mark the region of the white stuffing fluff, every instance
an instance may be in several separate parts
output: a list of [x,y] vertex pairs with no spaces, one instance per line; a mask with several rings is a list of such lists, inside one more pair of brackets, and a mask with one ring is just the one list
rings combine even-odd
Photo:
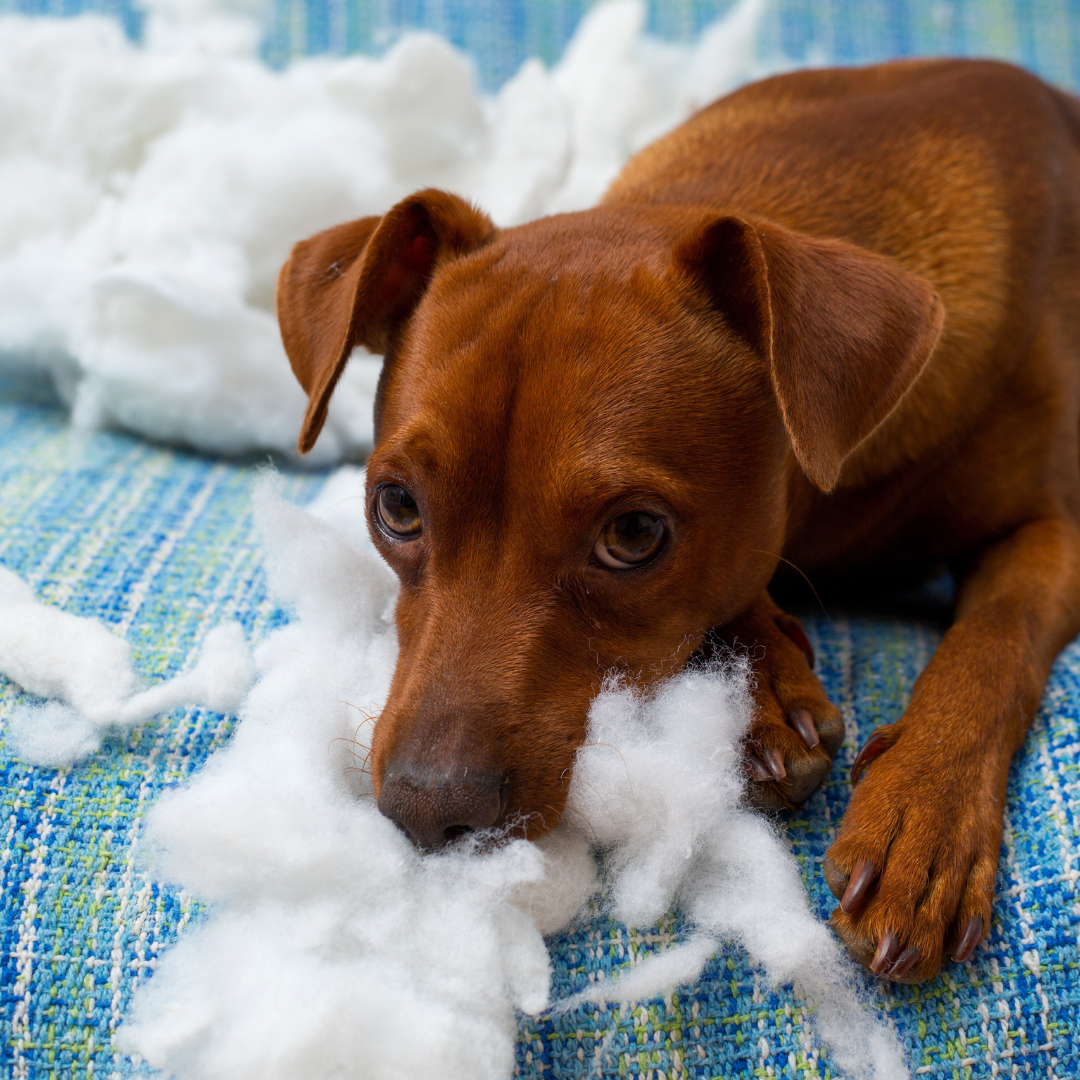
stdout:
[[[0,16],[0,365],[30,365],[49,371],[80,426],[117,425],[145,435],[222,453],[264,449],[293,454],[305,402],[282,349],[273,309],[276,273],[295,241],[342,220],[384,212],[399,198],[425,185],[443,186],[474,199],[504,225],[594,203],[630,153],[740,81],[757,73],[756,32],[765,0],[742,0],[693,47],[662,44],[643,36],[644,7],[640,0],[615,0],[592,9],[554,70],[530,60],[493,98],[479,93],[470,61],[434,34],[408,33],[383,58],[303,59],[277,73],[254,59],[261,0],[149,0],[145,47],[131,45],[115,22],[94,15],[61,20]],[[312,462],[327,463],[368,448],[378,359],[357,354],[339,385]]]
[[610,851],[612,915],[631,926],[654,925],[674,902],[697,931],[687,942],[649,958],[620,979],[594,984],[567,1003],[640,1000],[696,980],[721,941],[737,940],[761,966],[774,984],[790,983],[817,1013],[817,1029],[846,1076],[908,1076],[894,1033],[859,1006],[850,967],[827,930],[810,912],[796,862],[771,824],[742,804],[741,742],[753,710],[746,660],[729,658],[720,670],[683,673],[646,700],[612,684],[592,703],[589,744],[578,754],[570,804],[596,844]]
[[239,624],[227,623],[212,629],[205,638],[199,660],[191,670],[136,694],[129,645],[96,620],[79,617],[38,601],[29,586],[10,570],[0,566],[0,672],[30,693],[50,700],[42,704],[20,706],[8,720],[6,734],[8,746],[16,755],[35,764],[57,766],[69,764],[95,751],[107,731],[122,731],[181,706],[200,705],[221,713],[235,713],[255,679],[254,664]]
[[[737,661],[673,679],[648,699],[609,683],[592,706],[588,744],[579,754],[565,823],[537,845],[518,840],[486,854],[467,847],[423,857],[376,808],[364,764],[371,724],[387,694],[397,652],[391,612],[397,583],[366,537],[361,471],[344,468],[328,482],[311,513],[280,500],[270,479],[255,494],[271,590],[296,616],[255,649],[259,679],[241,708],[234,736],[185,787],[164,793],[147,820],[146,841],[154,873],[210,902],[209,914],[163,957],[154,976],[139,992],[120,1038],[125,1049],[184,1080],[303,1080],[344,1076],[381,1080],[427,1079],[434,1063],[448,1080],[507,1078],[513,1073],[516,1009],[531,1013],[588,1001],[649,999],[695,979],[721,940],[741,941],[773,982],[790,982],[817,1012],[818,1030],[847,1077],[907,1077],[893,1032],[857,997],[852,969],[825,928],[810,913],[794,859],[768,822],[743,807],[739,746],[751,709],[745,665]],[[676,902],[694,927],[687,940],[566,1002],[549,1002],[550,964],[542,936],[572,924],[601,889],[609,895],[615,917],[650,926]],[[605,878],[600,881],[595,850],[604,849]]]
[[78,617],[37,601],[29,585],[8,569],[0,566],[0,670],[30,693],[41,697],[59,699],[79,712],[96,717],[116,709],[119,702],[131,693],[134,683],[128,644],[95,620]]

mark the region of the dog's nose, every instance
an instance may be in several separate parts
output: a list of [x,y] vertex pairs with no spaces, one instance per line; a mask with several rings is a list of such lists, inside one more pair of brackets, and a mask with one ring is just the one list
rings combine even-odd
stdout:
[[432,774],[393,759],[386,767],[378,802],[379,810],[401,827],[420,848],[427,850],[440,848],[464,834],[489,828],[495,825],[501,813],[503,777],[491,771],[463,769],[460,775]]

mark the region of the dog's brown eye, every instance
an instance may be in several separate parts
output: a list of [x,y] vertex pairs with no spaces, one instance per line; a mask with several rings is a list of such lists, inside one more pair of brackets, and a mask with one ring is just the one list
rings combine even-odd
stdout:
[[413,539],[420,534],[422,527],[421,517],[415,500],[404,487],[394,484],[386,484],[379,488],[376,497],[376,512],[379,523],[386,532],[398,539]]
[[594,548],[594,552],[598,560],[607,567],[621,569],[642,565],[656,556],[662,545],[665,531],[663,521],[652,514],[636,511],[617,516],[605,526]]

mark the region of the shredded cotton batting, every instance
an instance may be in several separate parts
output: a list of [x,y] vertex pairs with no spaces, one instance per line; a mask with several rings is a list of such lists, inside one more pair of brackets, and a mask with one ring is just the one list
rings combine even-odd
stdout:
[[[737,658],[671,679],[647,697],[609,680],[591,707],[587,744],[578,754],[564,823],[543,841],[421,855],[375,805],[365,765],[372,724],[388,692],[397,652],[393,621],[396,580],[366,536],[362,472],[347,467],[334,475],[306,511],[279,498],[272,477],[257,490],[255,501],[271,590],[293,617],[254,649],[258,680],[242,702],[234,737],[184,787],[165,793],[148,816],[144,842],[156,877],[182,886],[209,904],[209,914],[163,957],[119,1035],[124,1049],[184,1080],[303,1080],[344,1076],[385,1080],[427,1080],[434,1061],[448,1080],[503,1080],[513,1074],[516,1012],[654,998],[695,980],[722,942],[740,942],[775,984],[790,983],[816,1013],[817,1031],[846,1077],[890,1078],[908,1076],[893,1031],[858,995],[851,967],[824,925],[811,914],[795,860],[771,824],[745,807],[739,747],[752,711],[746,662]],[[0,574],[0,668],[37,694],[54,696],[104,722],[111,701],[118,716],[138,701],[125,645],[102,626],[41,605],[13,574]],[[629,926],[650,926],[675,904],[692,928],[684,941],[563,1002],[550,1001],[551,969],[543,937],[570,925],[598,895]],[[208,664],[243,681],[243,644],[228,633],[207,639],[189,680]],[[16,715],[19,744],[33,757],[32,722],[46,723],[49,705]],[[61,661],[68,646],[86,658],[94,677]],[[11,630],[35,620],[38,627],[16,641]],[[69,739],[66,757],[81,748]]]
[[[480,94],[470,61],[434,34],[408,33],[382,58],[304,59],[276,72],[255,59],[260,3],[223,0],[149,0],[144,47],[131,44],[114,21],[95,15],[62,20],[0,16],[0,364],[48,370],[79,426],[109,425],[215,452],[267,450],[293,454],[305,403],[283,351],[273,310],[276,274],[294,242],[342,220],[385,212],[396,200],[425,185],[443,186],[475,200],[502,226],[593,204],[631,153],[729,88],[761,71],[754,45],[764,0],[743,0],[692,47],[668,45],[644,37],[642,0],[615,0],[591,10],[556,68],[531,60],[493,97]],[[310,460],[326,464],[369,447],[378,359],[357,353],[336,391],[326,428]]]
[[190,670],[138,693],[128,644],[96,620],[78,617],[38,601],[27,583],[0,565],[0,672],[32,694],[49,700],[41,704],[21,706],[8,720],[6,738],[13,753],[37,764],[56,766],[69,764],[97,750],[105,733],[122,731],[181,706],[201,705],[219,713],[234,714],[255,679],[254,665],[239,623],[225,623],[206,634],[200,659]]

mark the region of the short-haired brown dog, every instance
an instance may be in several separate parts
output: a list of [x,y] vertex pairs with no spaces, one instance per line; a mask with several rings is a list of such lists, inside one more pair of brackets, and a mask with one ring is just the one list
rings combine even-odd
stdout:
[[846,572],[950,562],[959,581],[954,623],[919,680],[903,718],[871,736],[852,773],[859,780],[824,872],[840,902],[832,923],[853,953],[876,973],[912,983],[935,975],[945,955],[966,960],[989,927],[1009,761],[1026,734],[1054,656],[1080,629],[1080,103],[1007,64],[939,60],[784,75],[744,88],[712,105],[632,159],[598,208],[501,230],[460,198],[433,189],[297,245],[281,274],[277,306],[292,367],[311,398],[299,447],[314,445],[337,379],[357,343],[385,355],[367,483],[371,533],[402,584],[396,612],[401,657],[373,741],[371,765],[380,808],[426,847],[469,830],[509,824],[538,837],[560,820],[572,763],[603,673],[616,666],[643,687],[681,668],[713,629],[756,648],[757,709],[748,762],[764,802],[798,804],[823,780],[843,735],[838,716],[811,670],[805,634],[766,592],[781,556],[807,570]]

